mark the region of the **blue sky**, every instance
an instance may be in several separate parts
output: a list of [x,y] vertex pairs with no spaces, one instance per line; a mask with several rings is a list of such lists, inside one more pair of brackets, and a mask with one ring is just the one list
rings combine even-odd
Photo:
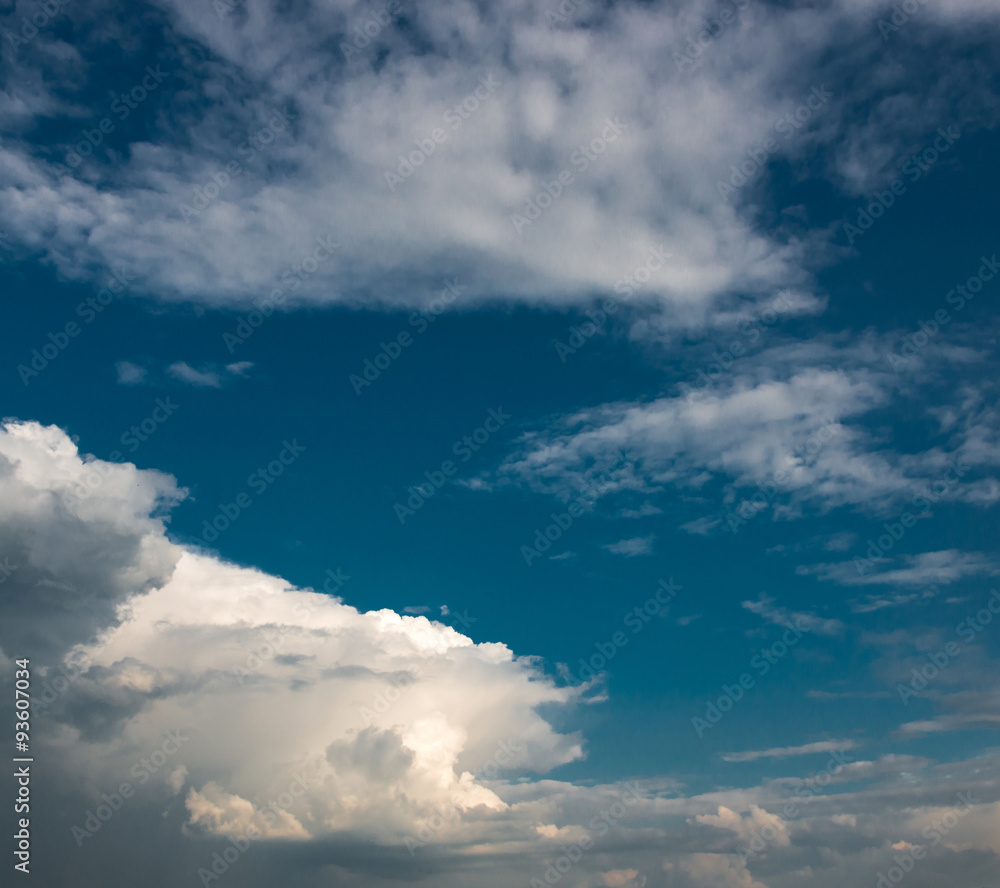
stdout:
[[[56,770],[36,777],[34,872],[43,884],[128,885],[137,866],[156,884],[269,885],[279,870],[294,884],[390,884],[740,886],[875,884],[901,854],[919,854],[906,885],[994,884],[1000,824],[997,778],[997,516],[1000,415],[997,410],[997,11],[973,2],[895,7],[853,3],[479,5],[166,3],[70,7],[18,41],[35,5],[11,3],[0,26],[4,41],[0,202],[5,371],[0,376],[0,556],[16,566],[1,583],[0,682],[13,683],[15,657],[32,657],[37,692],[76,656],[89,667],[36,716],[32,740]],[[135,825],[116,815],[87,837],[73,831],[170,727],[196,735],[130,803]],[[269,823],[268,805],[296,773],[311,774],[308,792]],[[403,674],[415,682],[385,714],[357,716]],[[212,872],[212,856],[236,842],[255,861]],[[415,848],[413,839],[447,803],[459,813]],[[638,786],[599,838],[591,817]],[[481,769],[505,740],[521,750],[495,774]],[[919,690],[913,671],[945,662]],[[816,787],[832,753],[849,756]],[[932,840],[946,814],[958,824]],[[367,23],[372,42],[350,43]]]

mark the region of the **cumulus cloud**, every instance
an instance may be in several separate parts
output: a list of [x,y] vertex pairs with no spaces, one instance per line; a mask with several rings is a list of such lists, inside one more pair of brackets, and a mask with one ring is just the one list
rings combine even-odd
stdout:
[[[466,810],[502,810],[507,806],[473,774],[492,757],[498,742],[517,724],[517,751],[507,755],[501,770],[521,773],[547,770],[582,756],[579,737],[558,733],[536,713],[539,707],[571,704],[577,691],[558,687],[500,643],[476,644],[447,626],[385,610],[362,613],[332,597],[290,587],[283,580],[169,543],[161,512],[184,494],[167,475],[81,456],[62,430],[33,423],[13,423],[0,431],[0,542],[18,568],[3,589],[2,647],[7,651],[30,645],[53,667],[72,652],[88,666],[69,692],[51,703],[51,713],[68,730],[51,737],[69,779],[111,783],[140,750],[156,748],[165,733],[179,730],[195,737],[184,746],[183,767],[159,776],[175,793],[186,783],[190,828],[230,836],[253,825],[270,837],[308,838],[350,828],[383,839],[402,836],[439,804]],[[300,778],[303,811],[281,810],[277,822],[268,823],[268,804]]]

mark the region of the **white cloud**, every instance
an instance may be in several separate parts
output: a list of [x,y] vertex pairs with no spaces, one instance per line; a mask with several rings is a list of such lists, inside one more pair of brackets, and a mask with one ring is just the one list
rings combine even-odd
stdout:
[[644,537],[638,537],[623,539],[615,543],[603,545],[602,548],[611,553],[629,558],[638,556],[649,555],[652,551],[652,545],[655,539],[655,534],[651,534]]
[[198,371],[185,362],[181,361],[170,365],[167,369],[169,374],[175,378],[196,387],[205,387],[220,388],[222,383],[219,374],[213,371]]
[[[285,581],[168,543],[163,522],[148,514],[181,496],[171,478],[130,466],[83,459],[62,431],[30,423],[6,425],[0,433],[0,541],[19,568],[3,588],[0,642],[5,650],[33,647],[42,676],[75,646],[90,668],[52,705],[49,755],[58,756],[66,781],[112,785],[144,749],[154,749],[168,731],[188,732],[182,770],[161,771],[158,778],[175,793],[186,783],[190,827],[229,836],[253,824],[272,837],[307,838],[349,829],[383,840],[400,839],[438,804],[456,804],[460,810],[503,810],[507,805],[472,774],[493,757],[497,744],[517,725],[517,753],[506,758],[506,771],[544,771],[582,756],[579,737],[558,733],[535,712],[540,705],[569,705],[578,693],[541,676],[531,659],[517,659],[502,643],[477,644],[447,626],[385,610],[362,613],[327,595],[291,588]],[[307,785],[300,811],[284,810],[273,824],[264,811],[298,774]],[[70,496],[93,477],[95,490],[79,503]],[[50,637],[47,651],[36,640],[43,630]]]
[[140,384],[145,381],[147,374],[146,368],[140,366],[127,361],[120,361],[116,363],[117,377],[119,383],[125,385],[131,385]]
[[956,549],[950,549],[909,555],[899,556],[903,566],[876,570],[875,567],[893,564],[897,559],[884,558],[876,560],[859,572],[857,564],[853,561],[800,566],[795,570],[800,576],[816,575],[822,580],[849,586],[887,585],[904,586],[949,585],[967,576],[984,575],[997,575],[1000,571],[1000,564],[994,559],[982,553],[961,551]]
[[[57,117],[77,122],[90,114],[77,96],[115,15],[104,9],[79,12],[72,48],[43,33],[16,59],[0,118],[8,131],[0,166],[0,208],[17,219],[23,248],[41,253],[71,279],[89,278],[94,268],[125,264],[137,271],[134,291],[242,306],[271,292],[288,273],[299,281],[288,293],[295,302],[421,302],[451,274],[470,284],[472,301],[503,293],[518,300],[562,305],[607,292],[661,243],[673,256],[644,289],[680,325],[710,324],[713,305],[737,314],[737,296],[763,300],[779,287],[808,287],[812,270],[828,258],[827,232],[761,231],[737,198],[721,199],[717,183],[776,131],[775,124],[824,84],[833,95],[805,126],[777,140],[793,174],[823,176],[844,193],[863,195],[944,120],[989,117],[990,70],[941,43],[938,67],[913,77],[905,41],[880,42],[870,4],[834,1],[816,9],[757,5],[705,49],[694,70],[677,70],[671,59],[714,11],[701,0],[675,5],[630,4],[582,9],[554,28],[542,7],[511,1],[484,7],[461,1],[408,9],[405,28],[392,23],[360,57],[346,61],[335,48],[364,13],[353,5],[259,3],[220,18],[210,3],[164,0],[158,6],[168,26],[158,47],[166,80],[135,113],[146,122],[140,142],[119,131],[67,175],[57,176],[56,162],[66,165],[71,144],[45,152],[33,142],[35,119]],[[966,2],[927,13],[926,20],[944,31],[997,21],[992,4]],[[576,178],[521,236],[510,220],[566,168]],[[392,191],[384,178],[439,127],[447,137]],[[332,229],[344,247],[315,273],[297,274],[317,238]],[[609,117],[627,126],[622,136],[583,170],[573,155],[601,136]],[[489,75],[501,84],[465,118],[445,116]],[[239,146],[276,119],[277,134],[250,154]],[[180,116],[187,136],[182,143],[163,134]],[[207,204],[194,204],[195,190],[219,187]],[[196,110],[188,100],[191,82],[206,105]],[[871,70],[864,79],[846,75],[840,65]],[[224,172],[232,160],[242,164],[236,177]]]
[[763,758],[779,758],[828,752],[841,751],[856,748],[857,742],[850,740],[827,740],[797,746],[783,747],[778,747],[762,750],[755,750],[724,754],[720,757],[727,762],[742,762],[753,761]]
[[166,370],[175,379],[195,387],[220,388],[233,377],[245,377],[250,369],[254,366],[253,362],[245,361],[228,364],[221,370],[209,367],[202,370],[195,369],[184,361],[172,363]]
[[758,615],[768,622],[780,626],[795,626],[805,631],[823,635],[837,635],[844,631],[844,624],[839,619],[828,619],[804,612],[792,611],[782,607],[774,605],[774,599],[762,593],[758,601],[742,601],[742,607]]

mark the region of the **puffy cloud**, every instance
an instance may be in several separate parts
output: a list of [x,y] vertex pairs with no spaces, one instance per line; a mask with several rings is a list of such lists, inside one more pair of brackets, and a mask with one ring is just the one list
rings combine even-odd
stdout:
[[[384,304],[423,301],[451,275],[470,285],[472,301],[496,296],[563,306],[610,292],[662,245],[672,256],[641,289],[677,325],[711,324],[713,307],[734,314],[780,287],[809,288],[812,271],[829,259],[829,232],[792,224],[761,232],[751,207],[768,175],[752,157],[770,137],[779,145],[769,160],[786,163],[795,177],[822,176],[844,194],[861,195],[894,173],[894,160],[917,148],[943,122],[993,116],[990,62],[962,52],[962,28],[995,26],[996,8],[987,3],[941,4],[906,26],[912,36],[932,26],[942,35],[931,64],[908,40],[881,40],[872,6],[848,0],[811,9],[751,3],[692,60],[683,56],[717,10],[705,0],[669,4],[586,4],[554,24],[544,8],[515,0],[483,7],[465,0],[405,9],[358,52],[351,44],[370,12],[359,4],[236,4],[228,16],[197,0],[161,0],[150,44],[110,2],[74,11],[74,42],[69,47],[46,29],[8,63],[8,98],[0,108],[6,138],[0,156],[0,208],[19,219],[19,249],[41,253],[69,278],[92,278],[95,267],[126,265],[136,271],[135,291],[220,304],[244,304],[278,290],[291,301]],[[152,56],[157,83],[130,114],[145,125],[131,140],[119,124],[93,149],[79,122],[104,107],[106,89],[87,78],[110,33],[142,61],[131,80],[113,84],[120,93],[140,87]],[[40,143],[40,121],[66,124],[65,142],[57,148]],[[342,242],[335,259],[314,257],[315,240],[331,232]],[[723,197],[719,184],[738,180],[740,164],[749,165],[749,182]],[[513,216],[537,215],[519,232]],[[185,139],[165,135],[181,123]]]
[[[191,829],[230,836],[253,825],[268,837],[308,838],[348,829],[382,840],[399,839],[438,806],[500,812],[507,807],[478,773],[517,725],[515,740],[487,776],[547,770],[582,756],[579,737],[558,733],[536,713],[539,706],[570,704],[578,692],[555,686],[530,659],[518,659],[501,643],[476,644],[450,627],[386,610],[361,613],[339,600],[168,542],[162,510],[183,495],[171,478],[160,473],[83,457],[62,430],[33,423],[8,423],[0,433],[0,544],[17,568],[2,590],[3,649],[46,651],[49,668],[71,653],[86,666],[69,691],[43,703],[60,728],[49,739],[68,781],[110,786],[142,752],[158,748],[165,737],[182,736],[182,762],[153,776],[177,794],[184,785]],[[296,810],[268,807],[295,785]]]

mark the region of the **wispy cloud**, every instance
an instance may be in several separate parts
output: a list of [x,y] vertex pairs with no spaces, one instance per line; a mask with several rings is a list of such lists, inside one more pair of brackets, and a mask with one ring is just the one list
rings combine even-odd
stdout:
[[852,740],[826,740],[798,746],[778,747],[768,749],[729,753],[722,754],[722,759],[728,762],[744,762],[753,761],[763,758],[783,758],[795,756],[841,751],[857,748],[858,744]]
[[[886,569],[860,573],[856,562],[823,563],[812,565],[801,565],[795,569],[800,576],[816,576],[822,580],[846,586],[892,585],[904,586],[949,585],[967,576],[980,575],[995,575],[1000,573],[1000,564],[994,559],[981,553],[949,549],[912,555],[905,555],[896,560],[886,558],[873,561],[874,566],[881,566]],[[897,562],[903,563],[901,567],[886,567]]]
[[806,631],[821,635],[837,635],[845,629],[843,623],[837,619],[826,619],[806,612],[792,611],[782,607],[774,605],[774,599],[762,594],[758,601],[743,601],[742,607],[760,616],[768,622],[776,625],[785,626],[797,625]]
[[628,558],[652,554],[652,546],[655,539],[655,534],[651,534],[647,536],[623,539],[615,543],[602,545],[603,549],[614,554],[623,556]]
[[116,363],[117,378],[118,384],[129,385],[137,385],[143,383],[147,376],[147,369],[128,361],[120,361]]
[[230,379],[234,377],[245,377],[247,373],[253,366],[252,362],[245,361],[227,364],[222,371],[210,368],[199,370],[183,361],[172,363],[166,370],[175,379],[195,387],[210,388],[220,388]]

